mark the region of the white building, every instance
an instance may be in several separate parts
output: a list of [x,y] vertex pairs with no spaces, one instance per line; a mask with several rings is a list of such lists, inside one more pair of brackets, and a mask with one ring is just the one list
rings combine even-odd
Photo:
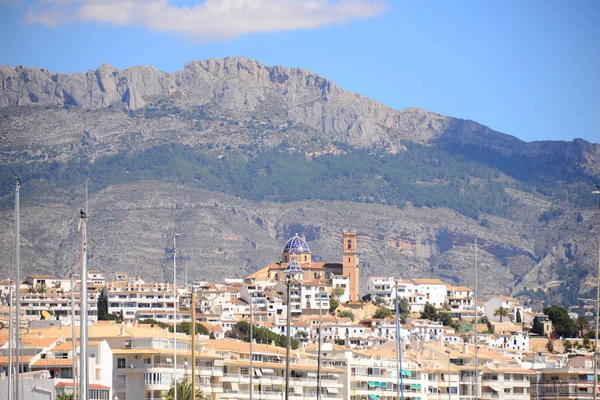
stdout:
[[[108,299],[108,313],[117,315],[122,311],[124,319],[128,321],[148,319],[156,319],[157,321],[171,323],[174,321],[174,300],[173,285],[165,283],[153,283],[122,281],[108,283],[105,287],[104,292]],[[182,321],[179,314],[176,321]]]
[[516,316],[520,315],[521,321],[523,321],[524,312],[523,305],[519,303],[517,299],[511,297],[503,296],[496,296],[484,303],[484,312],[486,317],[491,321],[500,321],[500,317],[493,314],[502,307],[507,310],[508,316],[503,318],[503,322],[506,318],[513,322],[517,322],[518,317]]

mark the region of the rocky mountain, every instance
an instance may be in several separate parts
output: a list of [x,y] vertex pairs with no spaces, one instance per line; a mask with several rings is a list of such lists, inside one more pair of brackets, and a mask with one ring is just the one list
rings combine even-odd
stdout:
[[363,275],[439,276],[449,282],[472,284],[473,270],[472,241],[478,237],[482,272],[496,279],[483,279],[482,288],[486,293],[525,294],[538,300],[574,302],[576,292],[590,290],[596,257],[595,237],[600,223],[591,193],[592,183],[600,181],[600,145],[584,141],[527,143],[471,121],[457,119],[418,109],[395,110],[357,94],[348,92],[327,79],[302,69],[266,66],[249,59],[234,57],[191,62],[181,71],[169,74],[147,66],[118,70],[107,64],[87,73],[61,74],[33,68],[0,66],[0,216],[6,228],[0,232],[1,275],[7,275],[11,257],[12,183],[16,175],[22,179],[23,260],[25,270],[65,274],[76,264],[75,218],[82,203],[83,181],[91,182],[90,218],[91,266],[109,273],[123,270],[166,281],[170,279],[169,237],[173,230],[187,233],[180,245],[192,279],[218,279],[225,275],[240,277],[278,258],[285,239],[296,232],[305,234],[316,256],[324,260],[339,260],[338,240],[342,229],[358,230]]

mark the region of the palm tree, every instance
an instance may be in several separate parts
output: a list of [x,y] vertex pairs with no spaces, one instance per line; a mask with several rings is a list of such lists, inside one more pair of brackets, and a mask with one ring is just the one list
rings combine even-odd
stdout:
[[39,293],[43,294],[47,292],[47,286],[42,284],[38,284],[37,286],[36,284],[36,289],[35,289],[37,293]]
[[192,392],[191,381],[187,378],[178,381],[175,383],[177,386],[177,399],[174,398],[174,394],[175,388],[173,383],[167,394],[166,400],[203,400],[204,398],[202,391],[200,389],[196,389],[195,397],[192,397]]
[[508,309],[501,306],[502,307],[500,307],[494,311],[494,316],[499,316],[500,318],[500,322],[502,322],[504,317],[508,317]]

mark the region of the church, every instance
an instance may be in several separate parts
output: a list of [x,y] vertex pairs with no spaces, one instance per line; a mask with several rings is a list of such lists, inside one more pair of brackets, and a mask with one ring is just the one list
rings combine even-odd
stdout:
[[302,277],[302,281],[306,282],[313,281],[330,281],[336,277],[344,277],[348,278],[349,285],[348,290],[349,300],[353,302],[360,300],[359,293],[359,261],[357,253],[357,236],[355,231],[348,231],[344,230],[342,234],[341,248],[342,252],[342,258],[341,262],[312,262],[312,254],[306,241],[297,234],[288,240],[285,245],[282,252],[281,260],[273,263],[247,277],[245,282],[251,282],[268,280],[276,282],[284,282],[286,278],[285,270],[287,269],[289,263],[294,260],[298,262],[303,272]]

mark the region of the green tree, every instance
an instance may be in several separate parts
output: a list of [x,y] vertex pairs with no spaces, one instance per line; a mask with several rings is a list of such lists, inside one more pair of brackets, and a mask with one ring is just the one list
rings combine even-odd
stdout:
[[376,296],[373,302],[374,302],[374,304],[379,306],[380,305],[385,304],[385,299],[379,296]]
[[329,310],[331,313],[335,311],[339,305],[339,302],[335,299],[333,297],[331,298],[330,299],[330,306]]
[[439,320],[439,315],[436,309],[433,305],[428,302],[424,305],[424,309],[422,313],[421,314],[421,319],[425,319],[433,321],[435,321]]
[[[177,332],[182,333],[188,334],[189,336],[192,329],[192,324],[191,322],[185,321],[186,322],[182,322],[177,325]],[[195,324],[196,328],[196,334],[207,335],[207,337],[210,333],[206,327],[202,324],[201,323],[197,323]],[[170,325],[170,329],[171,333],[173,331],[173,327],[171,326]]]
[[[195,396],[193,395],[191,381],[185,378],[176,382],[172,383],[171,387],[167,393],[166,400],[203,400],[204,398],[202,391],[199,389],[195,389]],[[175,399],[175,385],[177,385],[177,396]]]
[[523,322],[522,319],[521,313],[519,309],[518,309],[516,313],[516,323],[521,323]]
[[586,332],[590,330],[590,325],[589,321],[585,316],[581,315],[579,315],[575,321],[575,324],[577,328],[579,337],[580,336],[584,336]]
[[350,310],[342,310],[338,315],[338,317],[343,318],[350,318],[353,322],[355,317],[353,312]]
[[576,324],[571,317],[570,317],[566,308],[557,305],[553,305],[543,309],[544,314],[548,315],[549,318],[552,322],[555,331],[558,336],[563,337],[576,337],[578,333]]
[[168,328],[172,333],[172,326],[164,322],[158,321],[159,320],[148,318],[150,319],[147,319],[139,320],[139,323],[142,324],[148,324],[157,326],[163,329]]
[[[256,342],[270,344],[274,342],[276,346],[285,348],[287,340],[285,335],[279,335],[264,327],[254,326],[253,331],[253,337]],[[250,340],[250,324],[245,321],[240,321],[233,326],[232,330],[226,333],[227,337],[238,339],[247,342]],[[291,342],[290,345],[291,349],[297,349],[299,345],[299,341],[295,339],[291,338]]]
[[216,337],[213,330],[212,332],[211,330],[209,337],[209,339],[214,340],[216,339]]
[[390,309],[382,305],[383,306],[379,306],[374,315],[373,318],[379,319],[383,319],[391,317],[393,313]]
[[455,321],[454,320],[449,312],[441,312],[438,314],[439,318],[443,325],[451,327],[455,329],[458,333],[461,329],[461,328],[460,324]]
[[104,292],[101,292],[98,298],[97,302],[97,306],[98,320],[101,321],[109,320],[108,303],[108,299]]
[[345,294],[345,289],[341,287],[337,287],[332,290],[332,297],[336,298],[337,299]]
[[500,317],[500,322],[503,322],[503,318],[509,317],[508,316],[508,314],[509,312],[507,308],[500,306],[502,307],[500,307],[494,311],[494,316]]

